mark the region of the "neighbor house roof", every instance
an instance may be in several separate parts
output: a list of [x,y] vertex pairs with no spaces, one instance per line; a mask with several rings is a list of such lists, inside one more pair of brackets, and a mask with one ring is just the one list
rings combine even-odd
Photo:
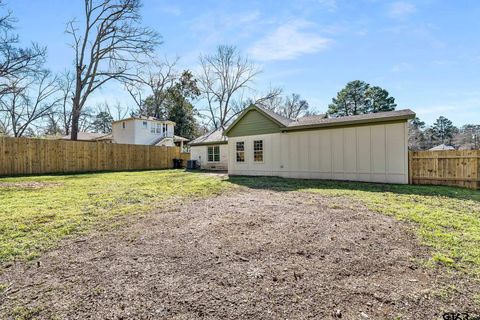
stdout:
[[190,140],[186,138],[180,136],[174,135],[174,142],[178,142],[182,141],[186,142]]
[[232,129],[249,111],[254,110],[258,111],[272,120],[279,125],[280,129],[285,131],[327,127],[364,124],[389,121],[404,120],[415,118],[415,113],[408,109],[359,115],[339,117],[335,118],[327,118],[323,115],[301,117],[295,120],[284,117],[272,111],[257,105],[251,105],[243,111],[231,125],[223,133],[227,135]]
[[222,128],[215,130],[209,132],[204,135],[197,138],[190,142],[189,145],[193,146],[198,145],[219,144],[225,144],[228,142],[228,138],[224,135]]
[[[113,138],[111,133],[107,134],[103,133],[80,132],[78,132],[77,136],[77,140],[80,141],[98,141],[109,140],[113,139]],[[71,135],[66,135],[61,137],[62,140],[71,140]]]
[[162,120],[155,117],[149,116],[133,116],[131,117],[114,121],[111,123],[115,123],[127,121],[138,120],[151,121],[166,122],[175,124],[176,123],[170,120]]
[[429,151],[435,151],[450,150],[454,150],[456,149],[452,146],[450,146],[445,144],[441,144],[439,145],[429,149]]

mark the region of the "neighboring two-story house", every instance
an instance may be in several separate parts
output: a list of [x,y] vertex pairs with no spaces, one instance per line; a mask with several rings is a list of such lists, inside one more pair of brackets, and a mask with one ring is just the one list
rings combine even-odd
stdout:
[[183,150],[183,143],[188,141],[188,139],[174,135],[175,122],[167,120],[159,120],[153,117],[132,117],[112,122],[112,136],[114,143],[125,144],[150,145],[163,146],[175,146],[177,143]]

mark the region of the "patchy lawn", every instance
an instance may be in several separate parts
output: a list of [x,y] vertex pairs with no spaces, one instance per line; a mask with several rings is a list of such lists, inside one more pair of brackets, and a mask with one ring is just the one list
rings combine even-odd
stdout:
[[433,249],[431,262],[443,264],[466,272],[480,278],[480,191],[442,186],[396,185],[331,181],[303,180],[275,178],[266,178],[232,177],[229,182],[255,188],[283,191],[299,191],[312,192],[331,197],[347,198],[359,201],[372,210],[393,216],[398,219],[415,223],[416,229],[423,243]]
[[26,177],[0,178],[0,262],[16,258],[36,258],[42,250],[50,247],[66,236],[88,230],[93,224],[110,222],[112,218],[129,214],[136,214],[149,212],[155,209],[171,205],[176,201],[181,201],[194,197],[210,196],[219,192],[227,186],[218,177],[202,174],[171,170],[157,171],[125,172]]
[[161,171],[8,178],[0,180],[0,259],[35,258],[35,262],[21,261],[5,264],[0,276],[0,318],[11,319],[131,319],[190,319],[197,318],[220,319],[340,318],[349,319],[441,319],[443,312],[458,311],[469,312],[471,317],[480,315],[480,192],[450,187],[412,186],[252,177],[226,177],[210,174],[167,170]]
[[480,291],[479,283],[471,281],[458,272],[446,272],[446,267],[428,268],[418,262],[429,258],[429,249],[421,245],[411,230],[411,225],[371,210],[354,199],[327,196],[312,192],[288,192],[265,189],[237,188],[215,197],[198,199],[173,207],[161,209],[140,218],[132,215],[124,218],[129,221],[121,228],[91,232],[79,238],[67,240],[55,249],[45,253],[34,263],[16,263],[0,276],[4,294],[0,294],[0,319],[324,319],[331,319],[332,315],[346,319],[442,319],[443,312],[456,311],[469,312],[472,317],[480,314],[480,309],[471,298]]

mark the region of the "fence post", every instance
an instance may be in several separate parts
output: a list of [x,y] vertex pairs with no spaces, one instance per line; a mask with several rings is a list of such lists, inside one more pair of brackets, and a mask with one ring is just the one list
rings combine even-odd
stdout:
[[413,184],[413,156],[412,151],[408,151],[408,182],[409,184]]

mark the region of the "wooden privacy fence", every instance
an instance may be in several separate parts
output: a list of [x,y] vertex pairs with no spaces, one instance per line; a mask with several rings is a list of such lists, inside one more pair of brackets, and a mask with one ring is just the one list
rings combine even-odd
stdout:
[[58,140],[0,137],[0,176],[6,176],[53,173],[111,171],[158,169],[173,168],[173,159],[178,158],[183,159],[184,163],[190,158],[190,154],[182,153],[178,147],[164,147],[137,145],[117,144],[101,142],[81,142]]
[[447,185],[465,187],[473,189],[479,189],[480,185],[479,167],[480,161],[480,150],[448,150],[444,151],[423,151],[409,152],[409,179],[411,184],[420,184]]

